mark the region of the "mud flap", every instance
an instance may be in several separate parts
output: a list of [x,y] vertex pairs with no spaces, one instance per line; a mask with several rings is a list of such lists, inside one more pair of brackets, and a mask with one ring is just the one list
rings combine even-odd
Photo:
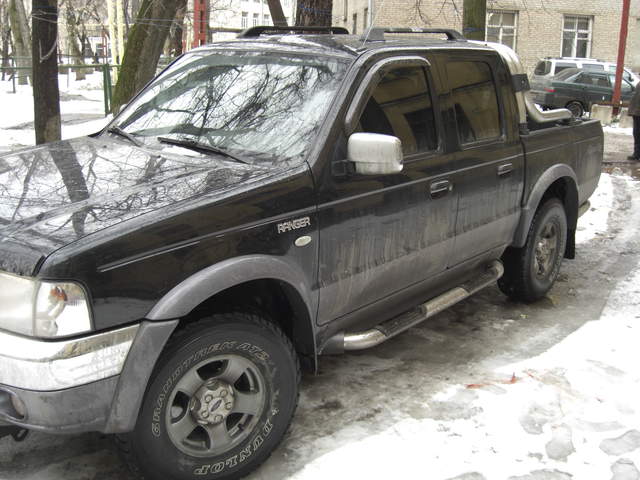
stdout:
[[10,436],[17,442],[21,442],[27,438],[29,431],[21,427],[13,426],[6,426],[0,425],[0,439],[6,436]]
[[565,249],[564,258],[569,259],[575,259],[576,248],[575,244],[575,240],[576,230],[574,229],[568,229],[567,240]]

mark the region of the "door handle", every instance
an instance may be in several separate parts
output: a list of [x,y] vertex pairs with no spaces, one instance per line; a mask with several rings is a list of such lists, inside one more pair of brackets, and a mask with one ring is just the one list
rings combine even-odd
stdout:
[[497,172],[498,176],[505,176],[509,174],[513,171],[513,164],[509,163],[501,165],[497,168]]
[[433,182],[430,185],[430,194],[432,198],[434,198],[445,195],[453,189],[453,184],[448,180],[443,180],[439,181]]

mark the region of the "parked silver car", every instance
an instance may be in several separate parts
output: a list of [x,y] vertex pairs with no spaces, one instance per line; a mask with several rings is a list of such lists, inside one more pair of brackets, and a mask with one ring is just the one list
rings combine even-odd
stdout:
[[[531,77],[531,81],[540,81],[553,77],[564,70],[572,68],[600,72],[616,73],[616,63],[597,60],[598,59],[569,57],[558,57],[554,58],[548,57],[538,62]],[[623,78],[634,86],[640,82],[640,78],[632,72],[628,68],[624,68]]]

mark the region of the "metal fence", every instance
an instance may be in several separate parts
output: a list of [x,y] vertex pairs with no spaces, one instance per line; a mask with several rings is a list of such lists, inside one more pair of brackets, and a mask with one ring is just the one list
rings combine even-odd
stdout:
[[[70,82],[70,77],[72,73],[84,70],[92,72],[102,72],[104,100],[104,111],[106,116],[110,113],[113,91],[113,83],[112,79],[120,67],[120,65],[105,63],[83,64],[77,64],[63,63],[58,65],[58,72],[63,75],[67,75],[67,87]],[[5,80],[7,74],[11,82],[13,93],[17,91],[16,83],[25,78],[30,78],[32,74],[30,67],[20,67],[16,65],[16,59],[12,58],[12,66],[5,67],[0,67],[0,73]]]

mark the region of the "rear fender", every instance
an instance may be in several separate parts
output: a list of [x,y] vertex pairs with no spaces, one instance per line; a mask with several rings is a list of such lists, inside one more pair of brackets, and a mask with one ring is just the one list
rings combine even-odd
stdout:
[[542,200],[554,183],[560,180],[563,182],[564,190],[564,198],[559,198],[563,202],[567,218],[568,231],[567,248],[566,254],[567,258],[573,258],[574,240],[578,216],[578,201],[577,178],[576,174],[572,168],[565,164],[558,164],[551,167],[542,174],[536,183],[531,192],[525,206],[523,208],[512,246],[519,248],[523,247],[526,242],[528,233],[535,214]]

